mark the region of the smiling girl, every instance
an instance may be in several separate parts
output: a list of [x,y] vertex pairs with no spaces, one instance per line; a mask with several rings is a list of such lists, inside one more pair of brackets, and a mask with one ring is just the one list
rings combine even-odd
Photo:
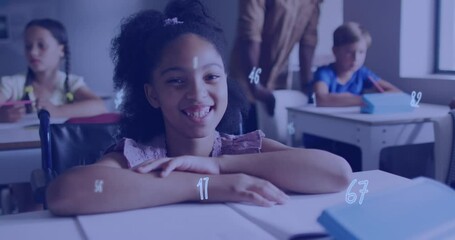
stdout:
[[[48,188],[47,197],[50,210],[55,214],[64,215],[98,213],[135,209],[188,201],[219,202],[245,202],[265,206],[285,203],[289,196],[284,192],[315,193],[333,192],[343,190],[350,180],[351,169],[344,159],[324,151],[291,148],[265,137],[260,130],[242,135],[230,135],[239,122],[238,115],[242,108],[244,98],[227,75],[224,57],[226,47],[222,31],[206,13],[204,6],[197,0],[170,2],[164,13],[152,10],[140,12],[124,20],[120,33],[113,41],[112,54],[116,66],[114,79],[117,87],[125,89],[125,99],[122,106],[123,120],[120,133],[125,138],[113,147],[95,164],[73,168],[55,179]],[[210,176],[208,199],[200,200],[197,187],[198,180]],[[93,191],[96,180],[103,180],[102,191]]]
[[[24,39],[25,53],[28,64],[27,75],[15,75],[2,77],[0,81],[0,122],[14,122],[20,120],[25,113],[25,107],[23,103],[13,104],[20,100],[28,100],[32,101],[37,109],[43,108],[48,110],[52,117],[81,117],[95,115],[103,113],[107,111],[101,99],[93,94],[87,86],[81,77],[70,74],[70,54],[67,35],[64,27],[60,22],[50,19],[37,19],[30,22],[26,25],[24,33]],[[62,62],[64,62],[65,72],[59,70]],[[10,102],[12,104],[2,104],[6,102]]]

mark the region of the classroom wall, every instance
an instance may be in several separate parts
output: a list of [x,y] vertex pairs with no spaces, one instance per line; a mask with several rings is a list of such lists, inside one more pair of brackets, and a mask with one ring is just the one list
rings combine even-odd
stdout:
[[[85,77],[88,84],[97,94],[106,95],[111,95],[113,89],[112,85],[113,65],[109,56],[109,45],[112,38],[118,29],[119,23],[122,18],[140,9],[151,8],[163,10],[168,0],[130,0],[126,2],[119,0],[100,0],[96,1],[84,0],[73,1],[69,0],[0,0],[0,14],[9,14],[11,25],[11,39],[7,42],[0,42],[0,76],[13,74],[25,71],[26,65],[23,49],[22,31],[27,22],[35,18],[51,17],[63,22],[67,28],[70,39],[72,72]],[[316,56],[322,56],[331,55],[331,35],[333,31],[342,21],[342,1],[324,1],[321,7],[321,12],[319,28],[319,44],[316,50]],[[228,43],[229,53],[232,48],[236,34],[239,0],[223,1],[201,0],[206,4],[210,11],[218,20],[225,32]],[[293,54],[293,61],[298,62],[298,54]]]
[[56,5],[58,12],[58,18],[67,26],[71,41],[73,68],[75,73],[82,75],[90,85],[93,90],[99,94],[104,95],[110,95],[113,89],[112,85],[113,65],[109,54],[111,40],[117,32],[121,19],[144,7],[144,0],[117,1],[107,0],[79,0],[75,1],[71,0],[58,1]]
[[[432,38],[434,31],[433,20],[434,0],[409,0],[393,1],[371,0],[345,0],[343,1],[324,1],[321,7],[321,14],[319,28],[319,44],[316,50],[316,56],[331,55],[332,36],[333,29],[343,21],[358,21],[367,27],[373,36],[373,44],[369,51],[366,64],[383,77],[408,92],[415,90],[423,92],[423,102],[446,104],[455,94],[455,76],[431,75],[432,47]],[[120,19],[142,8],[154,8],[163,9],[167,1],[163,0],[148,1],[144,0],[119,1],[105,0],[96,1],[82,0],[78,1],[64,0],[60,1],[56,0],[0,0],[0,14],[6,14],[10,17],[11,37],[7,42],[0,42],[0,76],[24,71],[26,64],[23,53],[22,34],[23,28],[29,20],[35,18],[50,17],[59,19],[67,26],[71,41],[73,72],[84,76],[89,85],[99,94],[108,95],[112,90],[112,77],[113,67],[109,55],[109,43],[119,24]],[[236,32],[238,0],[224,1],[203,0],[225,30],[229,49],[232,47]],[[292,55],[295,61],[298,55]]]
[[332,49],[333,43],[333,33],[337,27],[343,23],[343,5],[344,5],[343,1],[338,1],[324,0],[321,5],[320,15],[318,29],[318,44],[315,52],[315,56],[320,56],[325,57],[329,56],[333,57]]
[[[70,38],[71,58],[71,65],[73,73],[83,76],[91,88],[97,93],[103,95],[111,95],[113,90],[112,85],[113,65],[109,55],[109,45],[112,38],[118,30],[121,19],[141,9],[151,8],[163,10],[168,0],[131,0],[127,1],[100,0],[96,1],[86,0],[73,1],[69,0],[20,0],[14,1],[0,0],[0,14],[7,14],[10,20],[11,38],[6,42],[0,42],[0,76],[9,75],[25,71],[26,65],[23,49],[23,28],[31,19],[48,17],[58,19],[66,26]],[[228,40],[228,48],[232,48],[236,27],[238,1],[218,1],[204,0],[212,14],[217,18],[224,29]]]
[[228,53],[227,58],[230,59],[230,53],[233,47],[235,39],[237,27],[238,12],[238,8],[239,0],[220,1],[208,0],[202,0],[210,11],[211,15],[215,17],[221,26],[224,31],[226,37],[228,48]]
[[408,0],[394,1],[372,0],[344,0],[344,21],[357,21],[361,23],[371,32],[373,39],[373,44],[369,50],[367,58],[366,65],[375,71],[385,79],[390,81],[406,92],[419,91],[423,93],[422,102],[438,104],[447,104],[455,95],[455,77],[451,75],[432,74],[433,49],[434,22],[434,0]]
[[23,51],[23,40],[22,35],[24,27],[29,20],[35,18],[51,17],[56,18],[56,8],[52,6],[55,4],[56,0],[43,0],[39,1],[31,0],[22,0],[18,1],[0,0],[0,15],[8,15],[10,33],[10,37],[8,40],[0,42],[0,76],[17,73],[18,72],[25,72],[26,64]]

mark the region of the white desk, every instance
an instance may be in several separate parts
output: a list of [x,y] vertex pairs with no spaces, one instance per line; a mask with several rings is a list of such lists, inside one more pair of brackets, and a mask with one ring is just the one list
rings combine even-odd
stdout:
[[[33,170],[41,168],[41,157],[39,131],[39,121],[35,113],[26,116],[18,122],[14,123],[0,123],[0,184],[4,184],[24,182],[29,182],[31,173]],[[67,120],[62,118],[58,118],[56,119],[51,119],[52,123],[61,123]]]
[[360,107],[344,107],[340,108],[330,107],[316,107],[312,105],[307,105],[299,107],[292,107],[288,108],[288,123],[294,126],[294,134],[288,134],[288,145],[296,146],[303,133],[311,134],[359,146],[362,153],[362,170],[368,170],[379,169],[379,160],[381,150],[387,147],[394,146],[434,142],[433,124],[432,119],[443,117],[447,115],[449,110],[447,106],[427,104],[420,104],[420,107],[409,113],[381,114],[360,114]]
[[75,240],[86,239],[83,232],[75,218],[57,218],[47,211],[36,211],[38,212],[23,213],[21,214],[0,216],[0,239],[18,239],[22,240],[55,239]]
[[[180,239],[222,239],[226,240],[235,239],[264,239],[287,239],[291,236],[299,233],[326,232],[317,222],[317,218],[325,208],[344,202],[346,191],[337,193],[314,195],[293,195],[287,204],[269,208],[238,204],[180,204],[130,211],[115,213],[63,218],[51,218],[47,211],[12,216],[0,217],[0,239],[25,239],[29,236],[39,239],[62,239],[64,234],[75,239]],[[403,186],[412,182],[408,179],[377,170],[371,171],[354,173],[353,177],[359,180],[369,180],[368,191],[363,201],[368,201],[368,194]],[[50,232],[56,232],[55,236],[43,233],[43,227]],[[27,231],[20,230],[26,227]],[[78,231],[79,227],[83,231]]]

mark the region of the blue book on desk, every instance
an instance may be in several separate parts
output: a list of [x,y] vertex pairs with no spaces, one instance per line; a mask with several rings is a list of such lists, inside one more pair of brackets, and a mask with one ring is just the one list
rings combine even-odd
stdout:
[[369,192],[364,195],[364,199],[361,205],[357,202],[350,204],[347,203],[329,208],[323,211],[318,220],[335,239],[455,239],[455,191],[442,183],[426,178],[420,177],[413,180],[412,184],[399,188],[375,194]]
[[361,108],[361,113],[376,114],[392,113],[409,112],[413,111],[414,108],[410,105],[411,100],[411,96],[405,93],[399,92],[401,93],[379,93],[365,94],[362,96],[364,104]]

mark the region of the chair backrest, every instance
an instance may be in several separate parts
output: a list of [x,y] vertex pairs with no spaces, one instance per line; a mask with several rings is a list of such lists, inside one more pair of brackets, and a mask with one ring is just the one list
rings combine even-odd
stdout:
[[50,124],[50,140],[52,163],[52,170],[57,175],[74,166],[92,164],[101,157],[106,149],[117,141],[118,124],[107,123],[109,124],[96,123],[98,124]]
[[40,122],[40,134],[42,154],[42,167],[45,172],[52,173],[53,176],[58,175],[70,168],[79,165],[86,165],[91,164],[98,160],[109,146],[117,142],[118,138],[118,131],[119,127],[118,123],[85,123],[71,124],[67,123],[59,124],[49,124],[49,114],[39,112]]
[[110,113],[106,113],[88,117],[77,117],[68,119],[65,123],[77,124],[82,123],[117,123],[119,122],[121,118],[121,113],[112,112]]
[[267,137],[278,141],[286,144],[287,135],[288,115],[286,107],[290,107],[299,106],[307,104],[308,100],[307,96],[300,91],[294,90],[275,90],[273,92],[276,102],[274,113],[274,116],[269,116],[266,110],[264,105],[260,102],[256,102],[257,115],[258,123],[258,128],[262,130]]
[[453,143],[453,122],[451,114],[447,114],[447,116],[440,118],[434,119],[434,129],[435,141],[434,148],[435,170],[435,179],[441,182],[446,183],[450,165]]

